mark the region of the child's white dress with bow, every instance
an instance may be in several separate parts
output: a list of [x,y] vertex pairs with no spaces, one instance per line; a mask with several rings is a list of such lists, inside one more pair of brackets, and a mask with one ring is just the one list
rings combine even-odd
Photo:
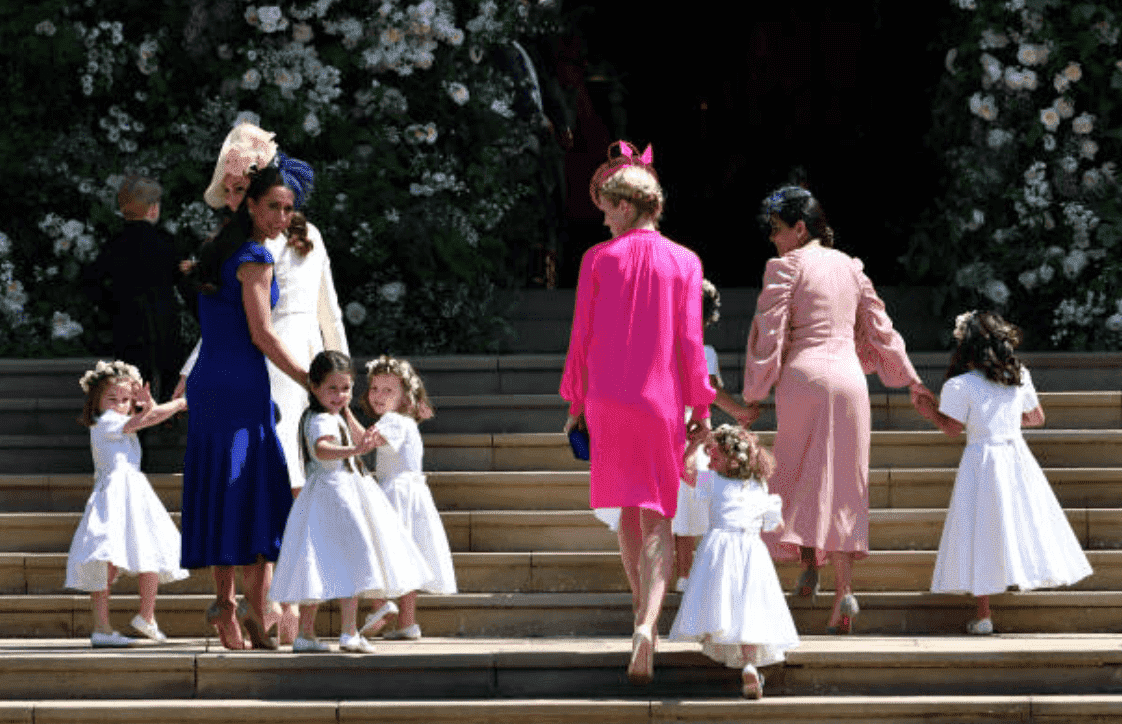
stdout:
[[940,412],[964,424],[967,442],[960,461],[938,551],[931,587],[933,592],[991,595],[1001,593],[1013,585],[1023,591],[1073,584],[1093,572],[1052,489],[1021,434],[1021,415],[1040,405],[1027,369],[1022,368],[1021,386],[1000,385],[986,378],[982,372],[974,370],[947,380],[941,391]]
[[[699,473],[695,495],[709,501],[709,530],[698,545],[691,573],[669,636],[670,640],[701,641],[706,656],[734,668],[741,668],[748,664],[762,666],[782,661],[786,651],[799,645],[799,637],[768,550],[759,535],[761,530],[774,530],[782,521],[782,500],[754,479],[747,481],[727,478],[709,470]],[[754,660],[744,660],[742,645],[756,645]]]
[[432,581],[422,589],[432,594],[447,595],[458,593],[450,546],[441,520],[422,470],[423,444],[417,423],[413,418],[389,411],[381,416],[374,427],[387,443],[378,447],[375,472],[378,483],[423,555],[433,574]]
[[72,541],[67,560],[66,587],[90,592],[105,590],[108,585],[108,563],[115,565],[121,573],[133,574],[157,572],[160,584],[186,579],[190,572],[180,567],[181,539],[179,531],[140,468],[141,449],[137,434],[122,432],[130,417],[109,409],[100,414],[90,432],[95,471],[94,488]]
[[375,482],[358,469],[356,459],[320,460],[314,456],[315,442],[324,437],[334,438],[341,445],[350,445],[349,434],[340,415],[317,413],[306,416],[303,432],[312,458],[305,463],[306,481],[289,514],[269,595],[270,600],[287,603],[313,603],[356,596],[371,598],[395,598],[427,585],[432,576],[421,554],[402,525],[395,511]]

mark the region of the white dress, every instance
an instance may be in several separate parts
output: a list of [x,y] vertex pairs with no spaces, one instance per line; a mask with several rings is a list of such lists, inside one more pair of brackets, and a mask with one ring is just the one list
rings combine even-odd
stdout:
[[[329,258],[319,230],[308,222],[308,238],[314,246],[304,258],[298,255],[283,233],[263,243],[274,258],[274,273],[279,289],[279,299],[271,314],[274,330],[296,362],[306,369],[316,354],[327,348],[349,354],[342,316],[333,282]],[[280,419],[276,427],[288,467],[291,487],[302,488],[306,476],[299,458],[299,421],[308,404],[308,391],[266,359],[272,397],[279,407]],[[180,373],[188,376],[198,355],[197,345]]]
[[[754,479],[746,481],[727,478],[709,470],[699,473],[697,495],[708,501],[710,528],[698,546],[690,576],[669,635],[670,640],[701,641],[705,655],[730,667],[741,668],[747,664],[763,666],[782,661],[786,651],[799,645],[799,638],[768,550],[759,535],[761,530],[772,530],[782,523],[782,501]],[[755,658],[745,661],[741,645],[756,645]]]
[[269,600],[285,603],[313,603],[356,596],[371,598],[395,598],[426,586],[433,577],[421,554],[402,526],[395,511],[373,480],[359,472],[354,458],[321,461],[314,456],[315,441],[327,436],[347,445],[349,439],[342,416],[320,413],[307,416],[305,430],[309,450],[313,451],[307,466],[307,483],[293,505],[287,523],[269,594]]
[[185,579],[190,573],[180,567],[180,533],[140,468],[141,448],[136,434],[122,432],[130,417],[111,410],[101,413],[90,432],[95,471],[94,488],[72,541],[67,560],[66,587],[90,592],[106,590],[108,583],[108,563],[112,563],[123,573],[132,574],[157,572],[160,584]]
[[[708,501],[698,498],[695,494],[695,489],[681,482],[678,493],[677,511],[672,521],[672,531],[674,535],[692,537],[704,535],[708,529]],[[606,525],[614,532],[618,531],[620,516],[620,508],[598,508],[593,511],[596,518]],[[710,345],[705,345],[704,350],[709,375],[720,379],[719,359],[716,350]],[[708,456],[700,449],[697,454],[697,468],[699,473],[708,468]],[[686,407],[684,420],[688,423],[692,415],[692,408]]]
[[411,534],[433,573],[435,579],[421,589],[430,593],[448,595],[458,593],[450,547],[443,525],[422,471],[423,445],[416,420],[393,412],[383,414],[374,427],[386,441],[386,445],[378,447],[376,453],[376,477],[384,493],[399,515],[405,527]]
[[1027,369],[1022,368],[1022,385],[1009,387],[990,381],[979,371],[971,371],[947,380],[942,389],[939,411],[965,425],[967,441],[958,469],[937,556],[931,588],[934,592],[994,595],[1014,585],[1022,591],[1073,584],[1093,572],[1054,493],[1021,434],[1021,415],[1040,405]]

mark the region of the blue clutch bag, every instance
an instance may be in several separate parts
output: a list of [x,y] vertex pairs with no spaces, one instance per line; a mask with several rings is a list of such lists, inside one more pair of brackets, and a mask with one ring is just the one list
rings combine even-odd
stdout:
[[569,442],[575,458],[579,460],[588,461],[590,458],[590,439],[587,430],[573,429],[568,433]]

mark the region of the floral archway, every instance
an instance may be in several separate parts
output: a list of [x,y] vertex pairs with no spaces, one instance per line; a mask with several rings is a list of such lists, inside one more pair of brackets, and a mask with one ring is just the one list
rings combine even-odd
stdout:
[[1052,0],[952,0],[956,15],[946,35],[945,71],[934,98],[935,121],[929,142],[945,151],[946,196],[933,201],[933,212],[902,261],[915,273],[944,284],[946,312],[980,306],[997,309],[1027,330],[1029,343],[1037,349],[1122,349],[1122,191],[1118,177],[1122,148],[1122,19],[1107,3]]
[[423,352],[480,350],[498,338],[503,326],[494,294],[529,247],[542,241],[540,167],[555,160],[541,101],[542,47],[557,27],[556,8],[551,0],[508,2],[315,0],[273,6],[238,0],[196,0],[180,3],[49,0],[0,8],[0,56],[7,67],[5,96],[10,133],[0,140],[0,160],[9,189],[0,237],[0,356],[79,354],[99,349],[109,325],[102,312],[74,293],[84,269],[122,223],[116,209],[116,189],[126,172],[156,177],[164,187],[161,222],[189,254],[217,225],[202,199],[221,140],[237,119],[245,116],[276,133],[283,151],[312,162],[318,177],[307,211],[328,243],[353,347],[365,351]]

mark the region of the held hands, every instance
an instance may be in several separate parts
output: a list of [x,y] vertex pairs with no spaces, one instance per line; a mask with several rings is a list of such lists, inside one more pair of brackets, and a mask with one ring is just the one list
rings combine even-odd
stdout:
[[934,394],[926,386],[918,382],[911,385],[909,389],[911,401],[915,409],[920,415],[933,422],[937,422],[938,416],[938,401]]
[[373,426],[364,433],[354,446],[354,454],[359,456],[367,454],[384,442],[381,436]]
[[745,404],[734,416],[737,424],[749,430],[751,426],[759,418],[761,413],[759,402],[751,402]]

